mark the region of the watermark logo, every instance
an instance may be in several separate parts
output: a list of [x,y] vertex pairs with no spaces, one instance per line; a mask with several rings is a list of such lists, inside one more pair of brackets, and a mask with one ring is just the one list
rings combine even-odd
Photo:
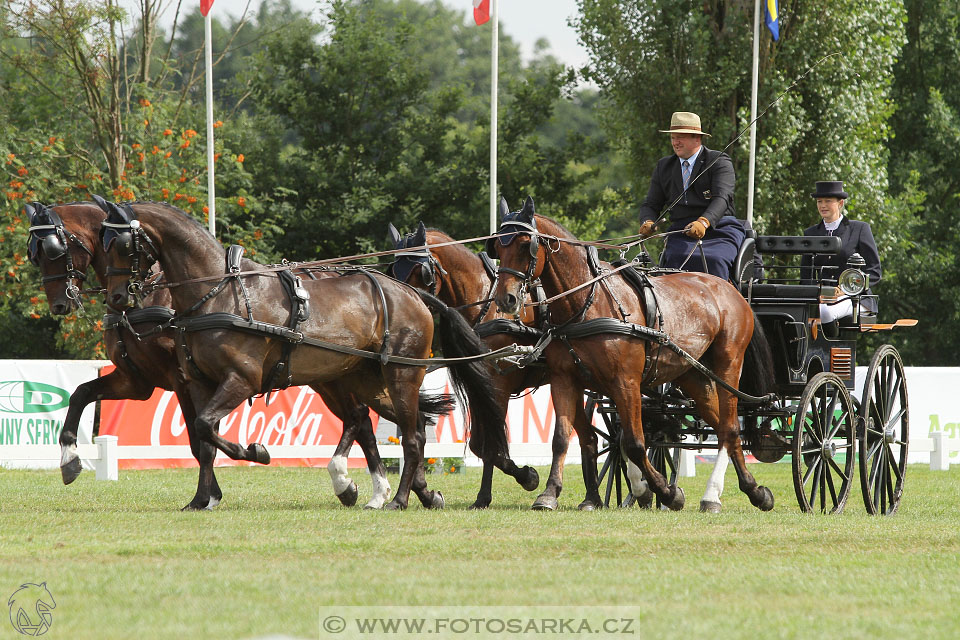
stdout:
[[29,636],[39,636],[44,634],[49,630],[53,618],[50,611],[57,606],[45,582],[40,584],[26,583],[11,595],[8,601],[10,620],[14,628],[21,634]]
[[0,412],[15,413],[40,413],[53,412],[69,405],[70,393],[64,389],[45,383],[21,380],[0,382]]

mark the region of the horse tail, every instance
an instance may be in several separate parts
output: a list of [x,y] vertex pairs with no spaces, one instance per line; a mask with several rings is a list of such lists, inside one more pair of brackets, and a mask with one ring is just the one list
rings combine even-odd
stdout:
[[[485,361],[473,360],[449,365],[450,377],[457,395],[469,419],[470,449],[480,457],[487,455],[507,457],[508,453],[507,435],[503,409],[497,402],[492,370]],[[416,290],[422,300],[439,318],[439,333],[440,343],[444,356],[452,358],[476,356],[488,352],[488,348],[460,313],[456,312],[436,297],[422,290]]]
[[428,394],[421,391],[419,396],[418,407],[419,413],[424,419],[426,424],[430,425],[435,424],[438,417],[452,412],[456,406],[456,397],[450,394]]
[[774,391],[775,382],[775,373],[773,356],[771,348],[762,325],[754,312],[754,329],[753,334],[745,352],[744,361],[740,381],[740,390],[752,395],[761,396]]

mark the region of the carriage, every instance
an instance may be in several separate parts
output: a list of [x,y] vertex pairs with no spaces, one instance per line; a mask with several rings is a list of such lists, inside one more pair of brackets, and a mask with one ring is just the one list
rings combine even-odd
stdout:
[[[858,473],[865,508],[869,514],[894,514],[900,505],[908,455],[909,435],[908,394],[902,361],[895,347],[884,343],[872,356],[858,396],[856,380],[857,351],[860,334],[917,324],[913,319],[884,324],[862,311],[858,303],[866,294],[867,280],[856,253],[840,277],[838,287],[823,285],[818,273],[813,284],[802,283],[798,267],[787,264],[769,267],[767,279],[757,268],[756,254],[785,263],[793,256],[838,253],[841,239],[834,237],[757,236],[750,230],[731,270],[733,283],[748,301],[768,337],[774,355],[776,398],[758,402],[740,399],[738,409],[745,448],[760,462],[777,462],[789,455],[797,500],[803,512],[838,513],[844,509]],[[678,389],[665,385],[646,394],[642,411],[648,454],[655,468],[676,484],[682,451],[708,452],[720,448],[712,430],[697,414],[695,404]],[[619,447],[621,420],[611,399],[588,392],[587,413],[600,418],[598,432],[605,443],[598,454],[605,457],[600,472],[605,504],[624,502],[623,488],[629,483],[625,459]],[[844,294],[853,298],[854,316],[842,319],[834,334],[820,326],[818,304]]]

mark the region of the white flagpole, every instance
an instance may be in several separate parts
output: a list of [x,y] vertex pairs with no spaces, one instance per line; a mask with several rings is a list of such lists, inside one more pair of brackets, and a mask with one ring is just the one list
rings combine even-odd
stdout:
[[746,218],[751,227],[753,222],[754,191],[755,177],[756,120],[759,64],[759,36],[760,26],[761,0],[755,0],[755,5],[753,39],[753,53],[750,121],[749,167],[747,193],[747,205]]
[[491,80],[490,159],[490,234],[496,233],[498,228],[497,209],[497,130],[498,92],[498,15],[497,8],[498,0],[491,0],[490,4],[492,28]]
[[206,74],[206,102],[207,136],[208,189],[208,227],[211,233],[216,236],[215,205],[214,141],[213,113],[212,56],[211,17],[209,10],[205,18],[205,52]]

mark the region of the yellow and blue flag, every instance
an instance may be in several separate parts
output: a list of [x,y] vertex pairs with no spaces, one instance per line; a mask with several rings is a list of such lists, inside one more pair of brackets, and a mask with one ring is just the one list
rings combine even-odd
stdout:
[[779,36],[779,21],[778,0],[764,0],[765,6],[765,24],[771,32],[774,40],[778,42]]

